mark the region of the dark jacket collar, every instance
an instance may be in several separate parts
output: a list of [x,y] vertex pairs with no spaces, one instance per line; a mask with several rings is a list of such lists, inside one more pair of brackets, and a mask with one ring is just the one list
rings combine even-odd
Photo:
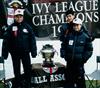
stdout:
[[18,26],[21,25],[25,24],[24,23],[24,22],[19,23],[15,21],[14,20],[14,24]]
[[82,26],[80,30],[81,31],[75,31],[74,29],[73,33],[79,35],[83,33],[83,31]]

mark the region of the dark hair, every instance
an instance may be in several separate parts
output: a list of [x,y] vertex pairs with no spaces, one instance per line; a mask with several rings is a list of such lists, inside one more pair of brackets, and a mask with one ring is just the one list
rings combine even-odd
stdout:
[[70,9],[65,12],[66,16],[69,14],[75,15],[74,14],[76,13],[71,9]]

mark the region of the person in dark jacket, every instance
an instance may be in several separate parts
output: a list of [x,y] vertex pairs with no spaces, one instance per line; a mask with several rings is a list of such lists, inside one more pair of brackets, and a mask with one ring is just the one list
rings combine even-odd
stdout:
[[[69,30],[71,33],[73,25],[73,20],[75,17],[75,13],[72,9],[68,9],[70,10],[66,11],[65,15],[66,17],[65,16],[66,23],[63,24],[60,30],[61,32],[60,36],[60,40],[63,41],[64,37],[67,33]],[[89,36],[90,36],[90,34],[87,29],[85,25],[82,24],[82,28],[85,33]]]
[[73,21],[73,27],[72,32],[68,32],[68,34],[67,34],[63,43],[63,46],[65,54],[64,58],[67,63],[66,70],[66,75],[65,73],[66,77],[65,75],[66,79],[66,83],[65,88],[86,88],[84,74],[85,73],[84,69],[84,65],[91,56],[92,55],[93,49],[91,41],[88,35],[84,32],[82,27],[82,23],[81,19],[77,18],[76,17]]
[[[65,21],[66,19],[66,23],[64,23],[61,27],[60,32],[61,30],[60,35],[60,40],[62,43],[61,42],[60,55],[63,59],[65,55],[64,54],[66,53],[62,52],[64,51],[63,48],[63,43],[68,32],[72,32],[73,30],[72,31],[73,27],[72,29],[73,25],[73,20],[75,17],[75,13],[72,9],[68,9],[70,10],[66,11],[65,16],[66,14]],[[90,37],[91,36],[86,27],[83,23],[82,26],[83,32],[84,32]]]
[[25,83],[26,83],[24,88],[30,88],[31,76],[31,63],[29,54],[31,53],[31,55],[34,59],[36,57],[37,53],[36,41],[35,38],[34,33],[32,29],[29,25],[25,23],[23,18],[24,12],[24,10],[22,9],[17,9],[15,12],[15,18],[14,18],[15,20],[13,24],[9,26],[6,32],[5,33],[3,42],[2,51],[2,56],[5,58],[3,59],[7,59],[8,55],[8,53],[10,53],[12,58],[13,66],[14,71],[15,79],[14,83],[13,88],[20,88],[18,87],[22,85],[20,84],[21,80],[21,78],[20,74],[21,76],[20,67],[20,62],[21,60],[23,65],[25,77]]

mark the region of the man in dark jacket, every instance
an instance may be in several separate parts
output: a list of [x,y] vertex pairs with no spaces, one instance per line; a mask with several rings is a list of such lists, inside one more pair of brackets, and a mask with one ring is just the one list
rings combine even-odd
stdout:
[[13,87],[14,88],[19,88],[21,80],[20,73],[21,75],[20,68],[20,61],[22,61],[23,66],[24,70],[25,78],[26,83],[24,88],[30,88],[31,76],[31,63],[29,53],[31,53],[31,55],[33,58],[36,57],[37,53],[37,50],[35,37],[33,31],[30,26],[25,23],[24,22],[23,16],[24,14],[24,10],[20,9],[17,9],[15,12],[15,21],[12,25],[8,27],[7,31],[5,32],[3,44],[2,51],[2,55],[6,60],[8,56],[8,51],[11,55],[13,64],[14,73],[15,77],[15,81]]
[[[65,15],[66,17],[65,16],[66,23],[63,24],[60,30],[61,32],[60,36],[60,40],[63,41],[64,40],[64,36],[66,36],[67,32],[70,31],[71,33],[73,25],[73,20],[75,17],[75,13],[72,9],[68,9],[70,10],[66,11]],[[90,34],[85,26],[86,25],[82,25],[82,28],[85,33],[89,36],[90,36]]]
[[[60,40],[62,43],[61,44],[60,55],[63,59],[64,58],[64,54],[65,54],[63,51],[63,43],[68,32],[72,32],[73,27],[72,29],[73,25],[73,20],[75,17],[75,12],[71,9],[70,9],[65,13],[66,17],[65,16],[66,23],[63,24],[60,30],[61,31],[60,34]],[[85,32],[89,37],[90,35],[90,34],[85,26],[85,25],[82,24],[82,26],[83,32]]]
[[63,47],[65,54],[65,56],[64,57],[67,63],[66,72],[66,83],[65,88],[86,88],[84,74],[84,62],[85,64],[90,57],[91,57],[93,49],[91,41],[89,37],[85,32],[84,34],[82,27],[82,23],[81,19],[77,18],[76,17],[73,21],[73,28],[72,32],[68,32],[68,34],[67,34],[63,43]]

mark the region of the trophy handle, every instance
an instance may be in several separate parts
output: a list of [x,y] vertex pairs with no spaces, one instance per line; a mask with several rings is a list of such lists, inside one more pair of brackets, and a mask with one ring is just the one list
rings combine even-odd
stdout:
[[56,51],[54,51],[57,55],[58,57],[58,52],[54,49]]
[[42,50],[42,48],[37,55],[39,56]]
[[[58,54],[56,55],[58,56],[59,55],[56,49],[52,48],[54,49],[54,53]],[[38,57],[42,51],[42,49],[41,49],[38,54]]]

